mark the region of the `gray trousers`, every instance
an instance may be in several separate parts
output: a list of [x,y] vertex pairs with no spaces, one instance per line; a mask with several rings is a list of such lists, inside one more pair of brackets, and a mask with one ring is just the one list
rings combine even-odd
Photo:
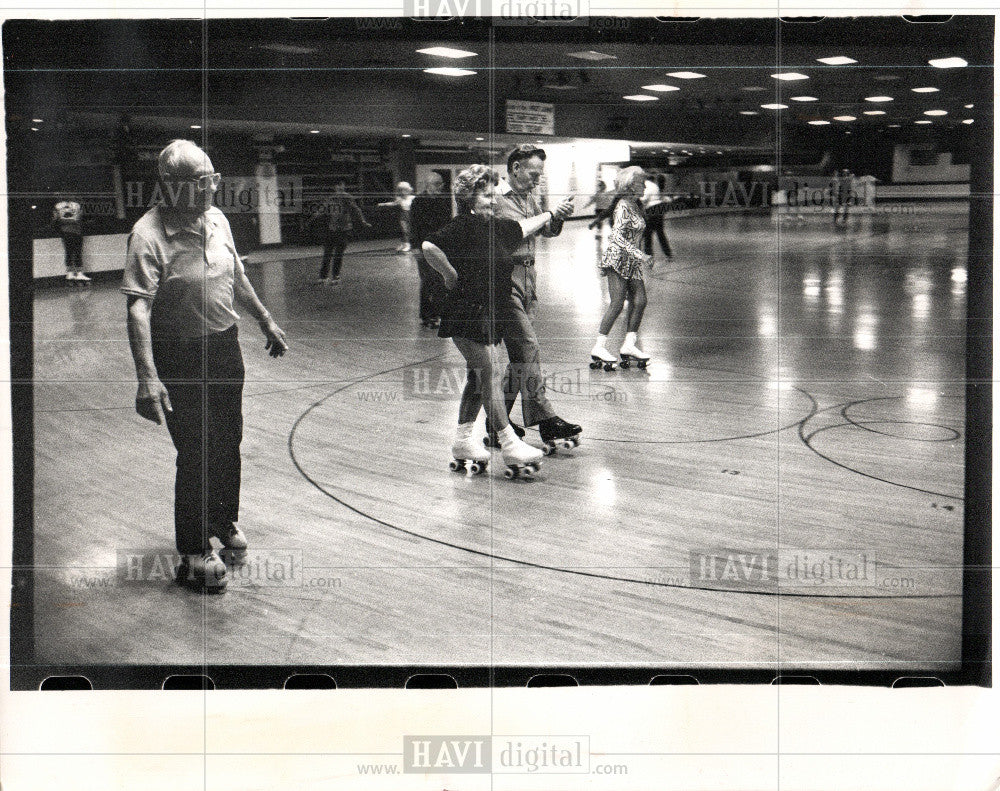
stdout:
[[518,264],[513,269],[510,318],[504,329],[504,340],[510,361],[503,378],[504,401],[508,415],[520,393],[524,426],[532,426],[556,414],[545,394],[545,385],[541,372],[538,340],[533,324],[533,319],[536,289],[536,269]]

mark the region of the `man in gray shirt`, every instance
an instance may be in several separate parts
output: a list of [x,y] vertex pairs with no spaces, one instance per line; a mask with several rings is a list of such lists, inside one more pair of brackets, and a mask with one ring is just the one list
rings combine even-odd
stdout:
[[[512,278],[511,309],[512,319],[503,336],[510,360],[504,380],[505,401],[508,414],[520,392],[524,426],[538,425],[541,438],[550,451],[558,444],[576,445],[582,427],[567,422],[558,417],[545,394],[545,385],[541,373],[538,339],[533,325],[534,307],[536,300],[535,237],[529,235],[512,254],[515,264]],[[543,213],[536,192],[544,167],[545,151],[530,144],[523,144],[512,150],[507,161],[507,182],[498,187],[495,199],[495,212],[497,217],[518,221]],[[564,219],[572,215],[573,207],[571,198],[565,198],[553,212],[553,218],[540,232],[541,236],[554,237],[561,232]],[[497,437],[490,426],[489,444],[494,445]]]
[[227,580],[226,566],[207,540],[214,534],[237,561],[247,548],[247,539],[235,523],[238,519],[241,466],[243,363],[237,332],[234,302],[240,301],[258,321],[271,356],[280,357],[288,348],[285,336],[256,295],[236,251],[228,220],[212,202],[220,180],[205,152],[189,140],[173,140],[158,156],[159,181],[165,203],[153,207],[136,223],[130,236],[121,292],[128,296],[127,327],[138,379],[136,412],[156,424],[166,423],[177,452],[175,492],[175,529],[177,550],[182,556],[177,580],[191,582],[206,592],[223,593]]

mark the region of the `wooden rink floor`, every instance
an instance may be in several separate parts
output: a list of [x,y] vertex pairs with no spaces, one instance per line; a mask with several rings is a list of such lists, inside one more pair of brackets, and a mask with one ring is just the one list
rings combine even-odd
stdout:
[[[263,300],[289,335],[290,354],[272,361],[252,319],[239,323],[246,368],[241,525],[252,544],[251,563],[221,596],[205,597],[164,581],[126,583],[118,566],[123,554],[173,552],[173,448],[166,432],[134,414],[135,377],[117,283],[39,289],[35,296],[35,659],[42,663],[601,665],[945,670],[958,668],[961,647],[967,207],[917,206],[915,213],[852,217],[845,229],[818,215],[799,223],[756,213],[667,219],[674,260],[656,254],[640,341],[653,358],[647,371],[591,371],[587,362],[608,291],[596,268],[597,241],[579,220],[539,246],[538,332],[550,396],[560,416],[585,427],[581,447],[546,459],[536,481],[506,481],[498,453],[485,476],[467,478],[447,470],[464,363],[454,346],[417,322],[417,266],[389,243],[349,246],[340,287],[313,286],[319,263],[314,255],[250,255],[248,271]],[[862,557],[873,563],[863,579],[790,579],[791,560],[849,562]],[[285,558],[299,577],[266,578]],[[620,320],[608,346],[616,352],[625,330]]]

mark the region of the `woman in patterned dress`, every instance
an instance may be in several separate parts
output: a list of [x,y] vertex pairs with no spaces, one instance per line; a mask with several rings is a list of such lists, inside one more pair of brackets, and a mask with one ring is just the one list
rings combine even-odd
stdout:
[[625,339],[620,351],[622,365],[627,367],[633,359],[644,369],[650,356],[637,347],[637,334],[647,301],[642,269],[652,258],[644,253],[641,246],[645,224],[641,199],[644,191],[646,175],[640,167],[634,166],[622,169],[615,177],[616,198],[612,207],[613,225],[607,248],[599,266],[608,281],[610,303],[601,321],[597,342],[591,352],[593,369],[603,366],[606,370],[611,370],[616,359],[606,348],[607,337],[623,309],[624,303],[628,300]]

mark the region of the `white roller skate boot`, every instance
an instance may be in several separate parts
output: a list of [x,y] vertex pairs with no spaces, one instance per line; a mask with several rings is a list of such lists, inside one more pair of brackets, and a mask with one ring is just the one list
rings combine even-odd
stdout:
[[490,454],[481,441],[475,442],[472,436],[475,424],[471,423],[458,425],[452,449],[453,459],[448,466],[451,470],[457,472],[465,472],[467,468],[471,474],[476,475],[485,472],[490,458]]
[[632,361],[635,361],[639,369],[645,369],[650,358],[650,356],[636,346],[637,337],[637,333],[633,332],[627,332],[625,338],[625,340],[620,350],[622,368],[628,368]]
[[538,471],[544,454],[541,450],[530,445],[518,438],[512,426],[508,425],[503,429],[497,432],[500,443],[503,461],[505,465],[505,477],[509,479],[520,477],[527,479],[533,478]]
[[607,335],[598,335],[598,340],[591,352],[591,359],[590,368],[596,370],[603,367],[605,371],[610,371],[614,370],[614,366],[617,358],[608,351],[606,347]]

